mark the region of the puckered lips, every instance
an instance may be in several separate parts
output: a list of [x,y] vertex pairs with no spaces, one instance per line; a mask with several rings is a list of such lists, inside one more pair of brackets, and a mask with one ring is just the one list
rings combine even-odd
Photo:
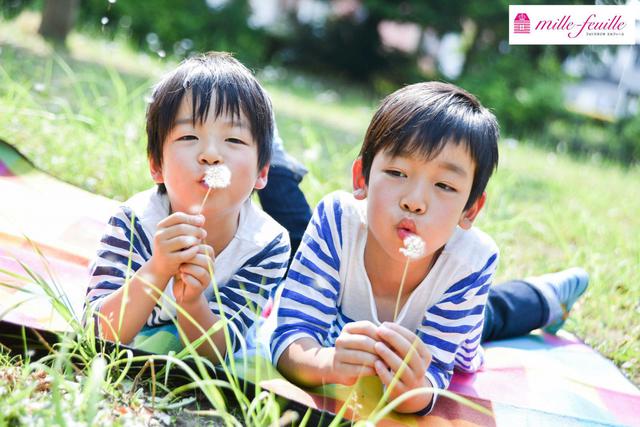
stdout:
[[206,190],[210,189],[208,188],[210,187],[206,184],[204,176],[203,176],[201,180],[197,183],[201,186]]
[[416,234],[416,226],[414,221],[405,217],[396,227],[398,236],[403,241],[408,237]]

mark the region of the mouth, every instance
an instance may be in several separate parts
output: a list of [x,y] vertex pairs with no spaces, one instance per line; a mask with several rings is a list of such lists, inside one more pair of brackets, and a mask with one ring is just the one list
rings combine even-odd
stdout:
[[397,233],[400,239],[404,241],[408,237],[416,234],[416,226],[414,221],[409,219],[404,218],[396,227]]

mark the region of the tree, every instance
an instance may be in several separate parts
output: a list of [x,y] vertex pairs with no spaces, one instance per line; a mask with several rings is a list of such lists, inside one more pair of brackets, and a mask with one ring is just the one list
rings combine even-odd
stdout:
[[38,31],[42,36],[59,44],[64,44],[67,36],[74,24],[78,8],[79,0],[44,0],[42,16],[42,20]]

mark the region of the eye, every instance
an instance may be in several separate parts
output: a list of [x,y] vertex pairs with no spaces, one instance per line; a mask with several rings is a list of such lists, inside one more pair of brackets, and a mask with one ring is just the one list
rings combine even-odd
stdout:
[[183,135],[176,139],[176,140],[181,141],[189,141],[198,140],[198,137],[194,135]]
[[387,169],[388,170],[384,170],[384,173],[390,176],[395,177],[406,177],[407,175],[402,172],[397,170]]
[[437,182],[436,186],[447,192],[456,192],[458,191],[454,188],[444,183],[440,183],[442,182],[438,183]]
[[234,144],[248,145],[246,142],[240,139],[236,138],[227,138],[226,141],[231,143]]

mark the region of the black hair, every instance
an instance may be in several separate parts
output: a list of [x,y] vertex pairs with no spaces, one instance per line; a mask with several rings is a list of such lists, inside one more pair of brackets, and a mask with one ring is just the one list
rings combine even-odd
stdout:
[[[147,110],[147,155],[158,167],[162,167],[162,154],[165,141],[174,125],[177,113],[185,94],[191,94],[193,123],[203,123],[208,117],[212,96],[214,100],[214,114],[216,118],[223,114],[229,114],[233,120],[239,120],[241,112],[247,118],[252,135],[257,144],[258,158],[257,168],[261,169],[270,162],[271,150],[274,128],[272,107],[269,97],[251,72],[230,54],[222,52],[210,52],[186,59],[175,69],[165,76],[154,88],[152,98]],[[159,192],[166,192],[164,185],[160,183]]]
[[467,210],[483,193],[490,177],[497,167],[499,128],[495,116],[480,104],[474,96],[454,85],[440,82],[426,82],[407,86],[398,90],[385,98],[374,115],[365,136],[360,153],[362,160],[363,176],[368,184],[372,162],[376,154],[383,151],[392,156],[420,155],[427,159],[435,158],[447,143],[464,144],[475,163],[475,172],[470,194],[464,209]]

